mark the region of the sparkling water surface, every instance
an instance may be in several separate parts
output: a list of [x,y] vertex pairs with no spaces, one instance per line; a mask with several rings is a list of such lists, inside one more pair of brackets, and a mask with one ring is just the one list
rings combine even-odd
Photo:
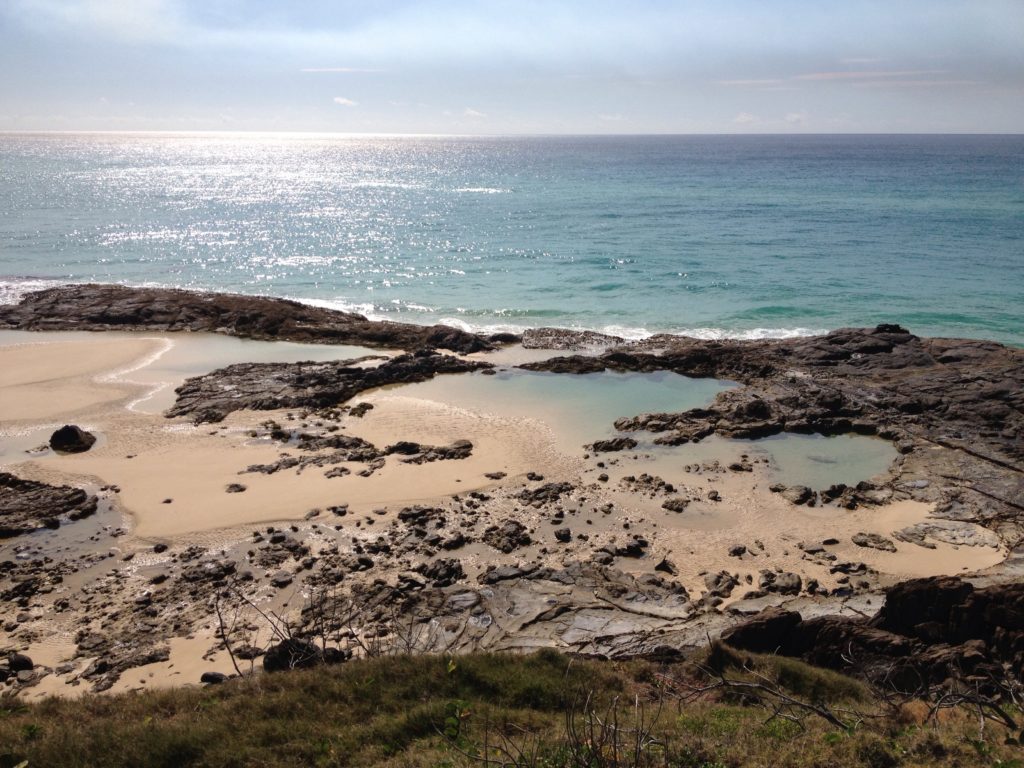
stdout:
[[636,336],[661,331],[732,337],[785,336],[885,321],[901,322],[919,334],[979,337],[1024,345],[1024,136],[751,136],[466,138],[169,134],[0,134],[0,299],[12,300],[28,287],[75,280],[173,286],[286,296],[395,319],[454,323],[487,330],[547,325],[600,329]]

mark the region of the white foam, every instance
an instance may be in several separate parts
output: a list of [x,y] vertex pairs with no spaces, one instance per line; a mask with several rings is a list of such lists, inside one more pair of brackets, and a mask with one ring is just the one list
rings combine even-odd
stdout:
[[130,365],[107,373],[97,378],[96,381],[103,383],[126,383],[147,387],[146,392],[127,404],[126,409],[132,411],[137,411],[140,404],[151,399],[164,390],[171,386],[171,382],[144,382],[128,378],[129,374],[152,365],[174,347],[174,342],[169,339],[161,337],[142,337],[161,342],[159,349]]
[[725,339],[738,340],[785,339],[821,335],[827,333],[827,329],[816,329],[803,327],[789,328],[757,328],[746,330],[725,329],[712,327],[699,327],[675,331],[674,334],[705,340],[721,340]]
[[17,304],[25,294],[35,291],[64,285],[68,281],[40,278],[17,278],[0,281],[0,305],[10,305]]

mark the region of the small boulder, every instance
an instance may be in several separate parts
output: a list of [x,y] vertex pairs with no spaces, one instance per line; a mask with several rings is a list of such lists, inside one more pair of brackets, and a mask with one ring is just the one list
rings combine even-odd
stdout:
[[64,425],[53,433],[49,440],[49,445],[52,450],[61,453],[79,453],[87,451],[96,443],[96,436],[74,425]]
[[8,667],[13,672],[31,671],[35,665],[31,658],[26,655],[17,652],[13,652],[8,655]]

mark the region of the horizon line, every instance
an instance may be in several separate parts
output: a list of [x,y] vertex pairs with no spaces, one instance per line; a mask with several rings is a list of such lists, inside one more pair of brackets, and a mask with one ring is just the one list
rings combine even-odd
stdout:
[[363,132],[306,130],[210,129],[0,129],[0,136],[23,135],[161,135],[181,136],[200,135],[222,136],[243,135],[289,137],[390,138],[614,138],[673,137],[765,137],[878,136],[1024,136],[1024,130],[1018,131],[851,131],[817,132],[632,132],[613,133],[609,132],[521,132],[467,133],[404,132]]

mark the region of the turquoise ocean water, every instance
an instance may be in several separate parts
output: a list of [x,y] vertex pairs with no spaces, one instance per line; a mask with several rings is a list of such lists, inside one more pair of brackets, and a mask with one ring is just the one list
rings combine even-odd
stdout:
[[0,300],[10,301],[29,287],[81,280],[163,285],[286,296],[395,319],[454,323],[480,329],[512,329],[541,325],[590,328],[635,336],[661,331],[732,337],[784,336],[887,321],[901,322],[919,334],[990,338],[1024,346],[1024,136],[574,137],[497,138],[124,134],[0,135]]

